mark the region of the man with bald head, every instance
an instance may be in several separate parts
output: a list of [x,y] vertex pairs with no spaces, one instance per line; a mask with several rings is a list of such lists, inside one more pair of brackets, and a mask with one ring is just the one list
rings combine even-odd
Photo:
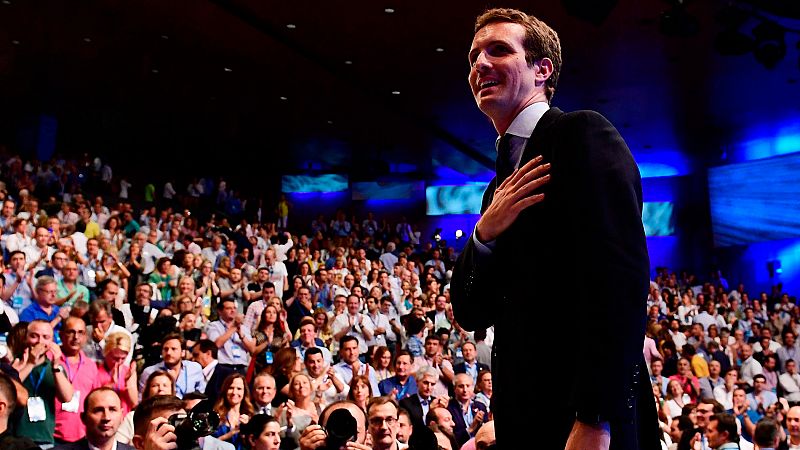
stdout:
[[787,430],[789,435],[787,440],[788,448],[791,450],[800,450],[800,406],[793,406],[788,411],[786,417],[786,422]]

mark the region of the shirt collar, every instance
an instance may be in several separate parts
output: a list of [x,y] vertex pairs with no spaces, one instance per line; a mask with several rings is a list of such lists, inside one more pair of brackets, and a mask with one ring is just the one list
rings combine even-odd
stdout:
[[541,118],[551,107],[545,102],[537,102],[528,106],[520,112],[512,122],[506,132],[526,139],[530,138],[538,122]]
[[[87,443],[89,450],[99,450],[99,448],[87,442]],[[116,439],[115,439],[112,445],[112,446],[111,450],[117,450],[118,447]]]
[[218,363],[218,360],[215,359],[204,368],[202,370],[204,377],[207,382],[210,377]]

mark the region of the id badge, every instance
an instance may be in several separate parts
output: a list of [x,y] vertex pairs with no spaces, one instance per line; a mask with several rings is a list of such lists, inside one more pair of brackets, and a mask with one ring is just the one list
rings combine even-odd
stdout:
[[62,404],[62,411],[72,413],[79,413],[80,390],[75,390],[73,394],[72,399],[68,402]]
[[238,359],[242,357],[241,347],[236,344],[233,344],[232,349],[232,355],[234,359]]
[[20,310],[18,309],[22,308],[23,302],[23,297],[19,296],[14,296],[12,302],[12,307],[16,310]]
[[46,418],[46,411],[43,399],[40,397],[30,397],[27,403],[27,407],[29,419],[31,422],[35,422],[44,421]]
[[267,351],[265,354],[265,360],[266,364],[273,364],[273,354],[271,351]]

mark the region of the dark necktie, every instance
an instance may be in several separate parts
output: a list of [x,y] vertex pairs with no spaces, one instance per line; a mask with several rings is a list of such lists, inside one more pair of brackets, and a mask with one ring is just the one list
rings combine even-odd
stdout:
[[501,184],[514,170],[520,158],[520,153],[524,146],[525,138],[506,133],[500,139],[498,146],[498,152],[496,162],[497,185]]

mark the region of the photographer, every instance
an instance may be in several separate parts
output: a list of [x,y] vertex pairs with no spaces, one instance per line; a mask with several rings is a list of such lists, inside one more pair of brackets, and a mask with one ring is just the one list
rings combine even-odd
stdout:
[[367,419],[364,411],[351,401],[346,400],[333,403],[323,410],[320,416],[320,424],[309,425],[299,439],[300,450],[307,450],[322,449],[329,450],[350,449],[371,450],[370,446],[366,444],[367,434],[366,425]]
[[[145,400],[138,406],[134,421],[134,430],[133,445],[138,450],[171,450],[175,449],[188,450],[195,448],[206,450],[233,450],[234,448],[231,444],[212,439],[206,438],[212,430],[195,430],[192,426],[192,421],[181,420],[176,414],[185,415],[184,403],[175,396],[154,396]],[[179,446],[179,440],[192,441],[192,446]]]

